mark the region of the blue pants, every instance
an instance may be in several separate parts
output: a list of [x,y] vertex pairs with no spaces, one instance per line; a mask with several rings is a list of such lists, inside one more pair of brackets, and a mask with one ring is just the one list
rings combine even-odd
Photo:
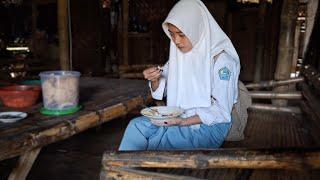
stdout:
[[189,126],[180,126],[162,127],[156,126],[151,123],[147,117],[141,116],[130,121],[129,125],[127,127],[119,148],[120,151],[139,150],[179,150],[202,149],[217,148],[221,146],[231,126],[231,123],[222,123],[209,126],[201,124],[199,129],[194,129]]

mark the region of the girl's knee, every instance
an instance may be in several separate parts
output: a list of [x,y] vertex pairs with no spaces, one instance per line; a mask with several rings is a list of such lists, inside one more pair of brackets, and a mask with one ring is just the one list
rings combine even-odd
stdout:
[[137,126],[139,124],[147,124],[149,121],[150,123],[149,119],[143,116],[139,116],[141,117],[137,117],[133,119],[130,121],[128,126]]

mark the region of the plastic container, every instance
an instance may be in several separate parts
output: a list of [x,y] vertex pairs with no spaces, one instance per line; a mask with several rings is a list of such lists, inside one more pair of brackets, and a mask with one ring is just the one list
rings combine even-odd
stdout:
[[80,73],[76,71],[48,71],[40,73],[41,82],[44,108],[48,110],[58,111],[62,111],[75,108],[78,106],[79,96],[79,81]]
[[34,105],[39,97],[41,91],[41,87],[39,86],[19,85],[15,85],[13,86],[8,86],[0,88],[0,97],[4,105],[8,107],[17,108],[23,108],[28,107]]

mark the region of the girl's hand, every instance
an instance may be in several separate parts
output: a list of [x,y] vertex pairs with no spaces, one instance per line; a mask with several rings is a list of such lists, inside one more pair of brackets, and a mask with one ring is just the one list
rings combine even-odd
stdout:
[[143,72],[144,78],[152,82],[158,82],[161,76],[161,74],[162,70],[160,68],[154,67],[150,67],[152,68],[145,69]]
[[165,119],[164,122],[165,126],[180,126],[182,124],[183,120],[183,118],[174,118],[167,121]]

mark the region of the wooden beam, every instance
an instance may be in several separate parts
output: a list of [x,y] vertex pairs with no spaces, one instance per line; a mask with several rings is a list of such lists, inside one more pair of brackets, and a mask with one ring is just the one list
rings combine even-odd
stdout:
[[238,168],[261,169],[291,169],[295,170],[316,169],[320,169],[320,149],[297,149],[293,150],[287,149],[262,149],[258,150],[236,149],[217,149],[209,151],[135,151],[127,152],[129,151],[117,152],[105,152],[103,158],[102,163],[104,168],[113,167],[137,167],[160,168],[192,168],[199,169],[222,168]]
[[[283,3],[281,15],[280,36],[279,38],[278,53],[277,63],[275,75],[274,76],[275,80],[281,80],[290,78],[290,72],[292,64],[292,60],[294,51],[294,39],[295,35],[294,35],[296,27],[296,23],[298,14],[298,9],[299,1],[285,0],[283,2]],[[274,91],[279,92],[287,92],[288,90],[288,86],[282,86],[274,88]],[[276,105],[283,106],[287,104],[287,100],[276,100],[272,102]]]
[[57,15],[58,13],[58,23],[59,43],[59,52],[60,64],[60,68],[63,70],[68,70],[70,69],[69,52],[69,47],[68,28],[68,5],[67,0],[57,0],[57,4],[58,10]]
[[282,85],[293,84],[297,83],[302,82],[304,81],[304,77],[300,77],[296,78],[291,78],[289,79],[276,81],[276,80],[267,81],[263,81],[256,83],[252,83],[244,85],[247,86],[245,87],[249,89],[262,88],[273,87]]
[[8,180],[22,180],[26,179],[27,176],[32,167],[34,162],[38,156],[38,155],[40,152],[41,148],[38,148],[27,152],[21,156],[20,157],[17,166],[14,168],[9,177]]

